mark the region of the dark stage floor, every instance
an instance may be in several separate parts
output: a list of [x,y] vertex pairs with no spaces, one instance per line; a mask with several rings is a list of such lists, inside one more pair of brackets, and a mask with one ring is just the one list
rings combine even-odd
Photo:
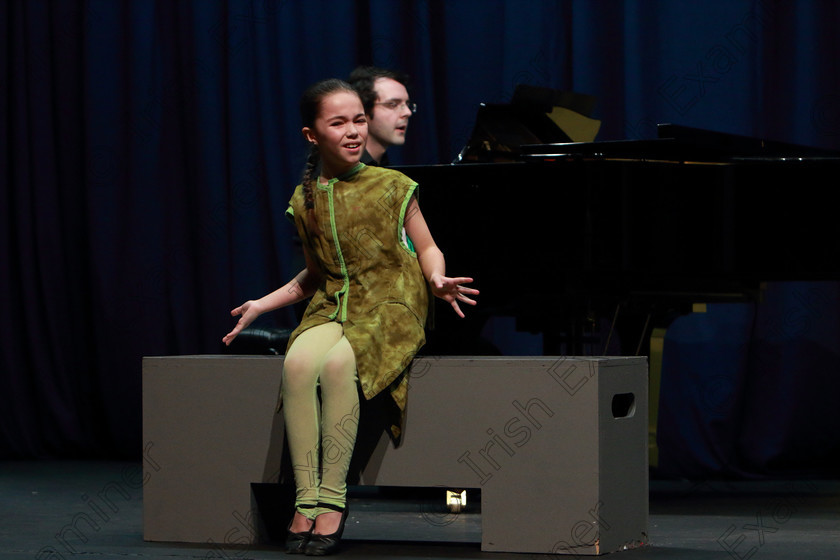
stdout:
[[[651,543],[644,548],[610,554],[610,558],[773,560],[779,559],[836,560],[840,557],[840,481],[698,482],[651,481],[649,530]],[[105,507],[97,497],[110,484],[121,481],[130,465],[122,463],[75,462],[0,462],[0,560],[83,558],[98,560],[209,558],[213,559],[264,559],[282,557],[281,547],[268,545],[231,548],[208,543],[204,545],[144,542],[142,536],[142,489],[120,484],[122,501],[112,501],[117,511]],[[448,514],[443,506],[443,496],[432,506],[421,493],[393,494],[356,490],[353,494],[343,557],[391,559],[461,559],[466,558],[513,559],[572,558],[576,556],[494,553],[480,552],[480,512],[470,509],[458,515]],[[83,519],[96,520],[95,526],[86,525]],[[79,536],[67,529],[75,524]]]

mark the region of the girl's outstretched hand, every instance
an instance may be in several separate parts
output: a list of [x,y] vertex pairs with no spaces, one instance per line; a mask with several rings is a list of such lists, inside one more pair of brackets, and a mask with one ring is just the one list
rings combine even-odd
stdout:
[[231,316],[241,316],[239,320],[231,332],[224,336],[222,340],[225,345],[229,345],[236,336],[256,319],[262,312],[252,299],[239,306],[231,311]]
[[459,317],[464,318],[464,313],[460,310],[459,301],[474,306],[477,302],[469,296],[474,296],[480,294],[477,289],[462,286],[462,284],[473,282],[473,279],[468,277],[457,277],[453,278],[435,274],[430,280],[430,284],[432,292],[435,296],[449,302]]

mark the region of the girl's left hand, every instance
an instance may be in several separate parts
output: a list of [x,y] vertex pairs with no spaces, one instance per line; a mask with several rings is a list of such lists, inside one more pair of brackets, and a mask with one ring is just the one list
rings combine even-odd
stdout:
[[468,296],[474,296],[480,294],[477,289],[462,286],[462,284],[473,282],[473,279],[468,277],[458,277],[452,278],[436,274],[430,280],[430,284],[432,292],[435,296],[450,303],[454,310],[462,318],[466,317],[459,307],[459,301],[474,306],[477,302]]

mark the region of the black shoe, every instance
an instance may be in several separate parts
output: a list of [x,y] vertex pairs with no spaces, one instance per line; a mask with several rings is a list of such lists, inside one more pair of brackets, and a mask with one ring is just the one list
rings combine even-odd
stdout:
[[314,520],[311,521],[311,527],[306,531],[298,533],[290,531],[293,520],[289,524],[287,537],[285,543],[285,550],[286,554],[303,554],[312,534],[315,524]]
[[336,532],[326,535],[311,533],[308,541],[305,546],[305,554],[311,556],[322,556],[335,553],[339,549],[341,539],[348,513],[348,507],[341,508],[328,504],[319,504],[320,505],[338,511],[342,512],[340,523]]

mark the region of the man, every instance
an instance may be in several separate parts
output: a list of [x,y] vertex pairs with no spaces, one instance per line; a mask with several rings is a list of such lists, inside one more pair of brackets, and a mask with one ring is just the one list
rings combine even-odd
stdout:
[[409,119],[416,110],[416,105],[409,101],[407,87],[408,77],[395,71],[369,66],[360,66],[349,75],[348,82],[359,92],[368,120],[368,137],[365,152],[360,160],[366,164],[384,166],[389,164],[386,151],[391,146],[404,144]]

